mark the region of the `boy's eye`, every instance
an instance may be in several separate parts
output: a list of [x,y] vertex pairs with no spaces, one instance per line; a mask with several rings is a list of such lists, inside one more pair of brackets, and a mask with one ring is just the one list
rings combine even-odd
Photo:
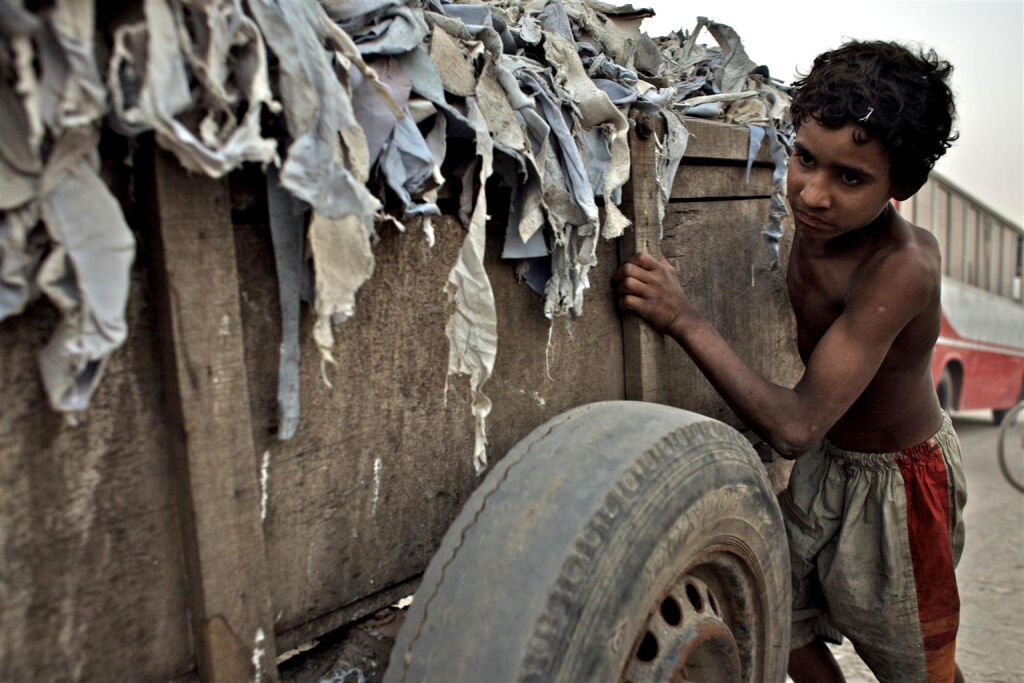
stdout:
[[813,166],[814,160],[812,156],[808,152],[799,151],[795,154],[800,163],[804,166]]
[[863,179],[857,174],[849,172],[843,172],[841,175],[841,179],[845,184],[850,185],[858,185],[862,183]]

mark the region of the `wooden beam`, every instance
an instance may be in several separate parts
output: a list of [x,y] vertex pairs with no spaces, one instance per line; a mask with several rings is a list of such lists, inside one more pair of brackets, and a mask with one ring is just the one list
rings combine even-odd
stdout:
[[752,167],[748,182],[745,168],[741,166],[691,165],[685,156],[675,176],[670,196],[674,200],[745,199],[757,199],[771,196],[773,168],[760,164]]
[[[749,130],[744,126],[735,125],[693,118],[686,118],[685,123],[689,136],[685,157],[691,159],[710,159],[719,164],[737,163],[745,165],[749,146]],[[766,138],[755,157],[754,162],[771,163],[770,144]]]
[[249,396],[244,361],[236,262],[227,182],[188,174],[170,154],[155,147],[150,139],[140,151],[140,205],[148,205],[150,235],[160,308],[168,420],[172,436],[176,494],[180,511],[189,578],[190,598],[199,673],[205,681],[277,680],[273,619],[261,518],[261,500],[250,418]]
[[[628,229],[619,240],[620,264],[636,253],[642,251],[649,253],[657,258],[661,256],[658,213],[659,192],[657,162],[657,139],[663,139],[666,133],[665,121],[658,115],[652,115],[634,110],[630,117],[629,145],[631,153],[631,175],[623,193],[625,213],[634,223],[632,229]],[[659,334],[638,316],[623,314],[623,344],[625,396],[629,400],[660,402],[656,358],[664,343],[663,336]]]

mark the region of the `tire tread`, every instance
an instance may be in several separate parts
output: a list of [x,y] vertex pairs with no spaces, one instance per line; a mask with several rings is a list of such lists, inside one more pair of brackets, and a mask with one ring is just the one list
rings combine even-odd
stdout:
[[[599,558],[601,549],[611,537],[616,519],[622,520],[624,516],[616,513],[626,508],[645,491],[644,485],[687,446],[695,441],[701,441],[706,445],[749,448],[756,459],[751,446],[740,438],[735,440],[725,439],[720,424],[711,421],[683,426],[670,432],[646,449],[610,490],[598,512],[590,519],[577,539],[554,584],[546,606],[530,639],[520,678],[523,683],[544,683],[551,679],[556,657],[563,652],[582,610],[581,596],[585,593],[586,580],[591,574],[583,569],[583,565],[592,565]],[[765,486],[770,490],[771,483],[761,469],[757,469],[763,476]]]

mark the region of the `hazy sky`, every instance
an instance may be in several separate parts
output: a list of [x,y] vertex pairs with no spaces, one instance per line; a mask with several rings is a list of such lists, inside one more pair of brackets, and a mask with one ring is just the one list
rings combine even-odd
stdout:
[[[680,27],[692,30],[698,15],[732,26],[742,38],[749,57],[756,63],[768,65],[772,76],[790,83],[796,69],[806,73],[817,53],[839,46],[845,38],[896,40],[931,47],[954,65],[953,86],[957,99],[960,139],[935,166],[938,171],[1009,220],[1024,226],[1024,0],[993,2],[876,2],[869,0],[839,3],[782,1],[714,0],[691,2],[684,0],[632,0],[635,6],[650,6],[658,15],[645,21],[642,29],[655,37]],[[704,30],[697,42],[714,45],[714,39]]]

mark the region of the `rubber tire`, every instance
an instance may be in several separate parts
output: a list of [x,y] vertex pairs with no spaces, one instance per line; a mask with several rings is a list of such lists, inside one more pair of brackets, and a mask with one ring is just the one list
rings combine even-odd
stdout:
[[952,374],[948,367],[943,370],[936,388],[936,393],[942,410],[948,413],[955,408],[953,405],[955,394],[955,386]]
[[761,462],[747,440],[729,426],[695,413],[641,402],[608,402],[586,405],[556,417],[527,436],[488,475],[467,502],[430,563],[393,648],[384,682],[619,681],[649,615],[656,609],[666,589],[708,550],[725,548],[743,561],[757,589],[742,591],[758,605],[756,622],[740,627],[755,653],[744,662],[744,681],[784,681],[789,647],[791,585],[786,537],[780,510]]
[[1014,454],[1007,454],[1008,442],[1007,436],[1013,422],[1021,418],[1021,414],[1024,410],[1024,400],[1013,407],[1003,412],[1007,414],[1003,416],[998,436],[998,459],[1001,471],[1008,483],[1020,492],[1024,493],[1024,481],[1019,479],[1020,473],[1008,465],[1007,460]]

